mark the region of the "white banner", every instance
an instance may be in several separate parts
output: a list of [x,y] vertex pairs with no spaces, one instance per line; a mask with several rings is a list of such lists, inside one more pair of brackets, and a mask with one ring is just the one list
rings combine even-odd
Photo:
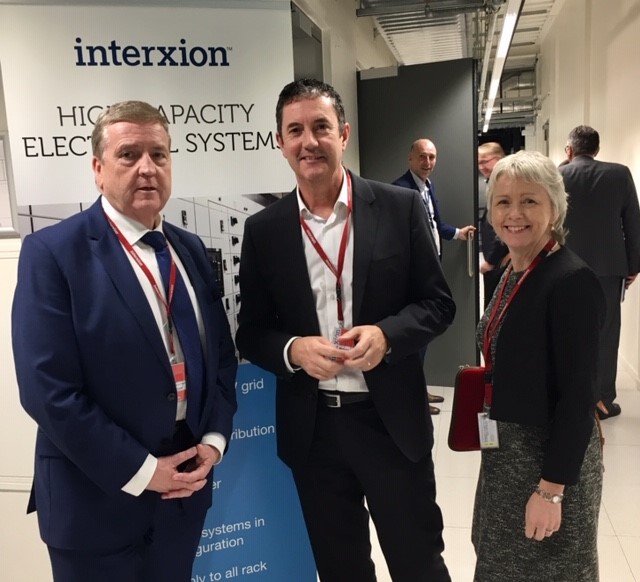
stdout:
[[0,59],[17,202],[18,206],[93,201],[97,195],[90,166],[91,156],[90,136],[97,114],[112,102],[133,99],[147,101],[160,108],[168,119],[172,138],[174,197],[209,197],[289,191],[294,183],[291,171],[277,148],[275,137],[275,107],[280,89],[293,78],[292,39],[289,2],[268,2],[269,9],[122,7],[0,6]]

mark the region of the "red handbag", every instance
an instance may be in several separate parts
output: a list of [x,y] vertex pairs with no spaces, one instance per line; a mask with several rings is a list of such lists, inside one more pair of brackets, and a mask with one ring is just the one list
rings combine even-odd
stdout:
[[485,396],[485,367],[461,366],[456,375],[454,387],[454,394],[448,440],[449,447],[455,451],[473,451],[480,450],[478,419],[477,414],[483,411]]

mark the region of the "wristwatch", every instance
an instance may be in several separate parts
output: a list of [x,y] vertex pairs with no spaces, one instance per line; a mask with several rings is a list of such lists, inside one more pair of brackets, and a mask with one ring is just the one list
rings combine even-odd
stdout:
[[561,503],[564,497],[564,494],[554,494],[544,490],[538,487],[534,492],[541,496],[545,501],[555,504]]

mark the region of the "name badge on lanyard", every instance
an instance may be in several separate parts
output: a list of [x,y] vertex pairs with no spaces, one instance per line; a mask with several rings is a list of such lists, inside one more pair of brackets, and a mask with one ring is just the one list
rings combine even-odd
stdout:
[[479,439],[481,449],[495,449],[499,448],[498,429],[496,421],[491,419],[488,412],[480,412],[478,415]]
[[344,314],[342,284],[342,275],[348,241],[349,231],[349,221],[352,209],[352,188],[350,174],[346,171],[348,201],[347,206],[347,215],[340,243],[337,266],[334,265],[305,221],[300,214],[300,223],[303,230],[314,248],[331,273],[336,277],[336,292],[337,314],[338,323],[336,328],[333,330],[331,340],[334,345],[341,349],[347,350],[355,346],[354,340],[349,340],[341,339],[344,333],[348,331],[344,326]]

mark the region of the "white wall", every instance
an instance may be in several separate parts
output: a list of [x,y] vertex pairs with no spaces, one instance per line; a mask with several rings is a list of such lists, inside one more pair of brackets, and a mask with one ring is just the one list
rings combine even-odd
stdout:
[[299,6],[303,11],[323,32],[323,46],[324,80],[334,86],[343,99],[346,118],[351,126],[351,138],[344,157],[345,165],[359,174],[357,103],[357,70],[374,67],[385,67],[397,64],[382,38],[374,36],[371,18],[356,18],[357,0],[295,0],[295,4]]
[[[1,378],[0,389],[0,458],[3,462],[0,466],[0,552],[2,564],[0,578],[18,582],[30,580],[46,582],[51,579],[50,569],[46,549],[39,539],[35,514],[25,516],[33,468],[33,453],[35,438],[35,425],[19,407],[10,336],[10,313],[17,272],[17,262],[20,246],[20,239],[0,239],[0,361]],[[7,474],[7,468],[11,468],[11,474]]]
[[[549,156],[559,163],[563,158],[567,135],[572,128],[581,124],[591,125],[600,132],[601,147],[598,159],[617,162],[630,166],[637,188],[640,188],[640,117],[637,113],[640,89],[640,6],[638,0],[618,0],[614,2],[603,2],[596,0],[565,0],[558,3],[558,12],[543,42],[538,71],[543,101],[537,125],[537,149],[543,150],[540,146],[541,127],[546,120],[550,120],[549,135]],[[621,365],[640,383],[640,282],[636,282],[631,288],[623,305],[620,356]]]

